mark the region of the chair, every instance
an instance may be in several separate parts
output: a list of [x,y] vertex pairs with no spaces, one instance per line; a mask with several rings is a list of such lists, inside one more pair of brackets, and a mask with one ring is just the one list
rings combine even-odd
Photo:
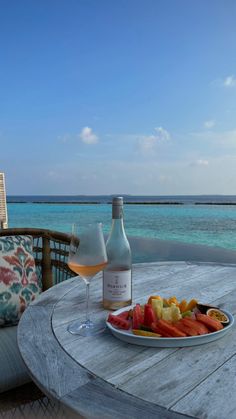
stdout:
[[29,228],[9,228],[7,229],[0,230],[0,237],[3,236],[29,235],[33,237],[33,248],[36,267],[38,277],[42,282],[43,292],[54,285],[67,279],[72,276],[76,275],[71,271],[67,264],[67,259],[69,251],[70,237],[68,234],[45,229]]
[[7,228],[8,224],[7,210],[6,201],[5,182],[5,180],[4,173],[0,173],[0,228]]
[[[69,269],[67,263],[67,259],[69,251],[70,235],[63,233],[44,229],[28,228],[10,228],[0,230],[0,236],[12,236],[23,235],[32,236],[33,240],[33,249],[36,267],[36,271],[39,279],[42,283],[43,292],[52,286],[61,282],[76,274]],[[1,399],[9,400],[9,390],[14,389],[14,394],[21,393],[16,387],[22,388],[27,387],[27,399],[35,400],[35,390],[38,398],[40,392],[33,383],[27,384],[31,381],[18,349],[16,336],[17,334],[17,326],[6,327],[0,328],[0,394],[0,418],[1,416]],[[33,393],[29,396],[29,386],[33,389]],[[6,396],[4,399],[4,393]]]

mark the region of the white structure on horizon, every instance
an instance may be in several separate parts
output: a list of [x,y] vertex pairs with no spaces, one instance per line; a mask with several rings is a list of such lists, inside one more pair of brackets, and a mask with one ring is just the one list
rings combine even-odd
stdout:
[[5,178],[4,173],[1,173],[0,171],[0,228],[7,228],[8,226],[8,217],[7,212],[6,197],[5,182]]

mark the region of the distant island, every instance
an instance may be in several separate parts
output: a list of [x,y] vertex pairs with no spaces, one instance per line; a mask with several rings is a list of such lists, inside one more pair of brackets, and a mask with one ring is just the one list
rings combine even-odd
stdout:
[[123,196],[125,205],[236,205],[236,195],[171,195],[162,196],[160,195],[153,196],[137,195],[117,194],[115,195],[31,195],[7,195],[7,204],[25,204],[29,203],[34,204],[60,204],[83,205],[88,205],[111,204],[113,196]]

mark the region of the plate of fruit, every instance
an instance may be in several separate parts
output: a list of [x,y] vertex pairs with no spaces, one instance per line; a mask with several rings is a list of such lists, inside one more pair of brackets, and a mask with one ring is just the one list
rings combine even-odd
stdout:
[[179,347],[199,345],[211,342],[224,336],[231,328],[234,322],[234,318],[230,312],[211,305],[201,304],[195,299],[178,301],[175,295],[167,299],[157,296],[150,296],[147,301],[143,304],[138,303],[132,306],[125,307],[109,314],[106,322],[107,326],[115,337],[132,344],[155,347]]

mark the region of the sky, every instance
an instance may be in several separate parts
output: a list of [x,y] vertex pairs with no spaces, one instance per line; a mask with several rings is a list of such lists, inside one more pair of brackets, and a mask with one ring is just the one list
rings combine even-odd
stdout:
[[0,0],[0,172],[5,172],[7,195],[101,194],[164,195],[219,194],[236,194],[236,0]]

